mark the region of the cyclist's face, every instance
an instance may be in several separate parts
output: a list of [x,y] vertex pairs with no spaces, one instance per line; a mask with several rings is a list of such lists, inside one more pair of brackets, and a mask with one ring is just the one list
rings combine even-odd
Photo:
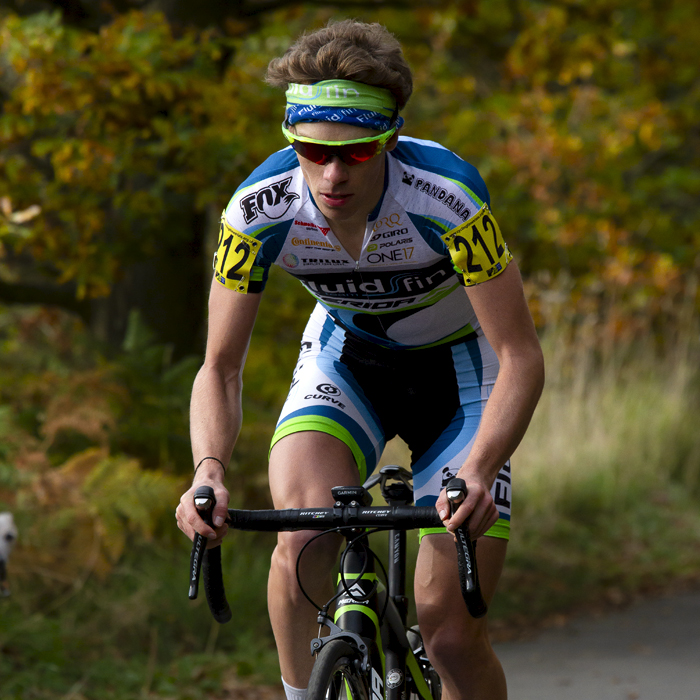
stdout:
[[[382,194],[385,168],[385,158],[383,152],[364,162],[349,166],[336,156],[322,166],[299,155],[300,165],[306,182],[318,207],[330,223],[334,220],[340,222],[355,218],[364,220],[378,202]],[[363,138],[381,133],[353,125],[328,122],[297,123],[293,129],[299,136],[327,141],[346,141]],[[395,146],[398,138],[395,134],[386,144],[385,150],[392,150]]]

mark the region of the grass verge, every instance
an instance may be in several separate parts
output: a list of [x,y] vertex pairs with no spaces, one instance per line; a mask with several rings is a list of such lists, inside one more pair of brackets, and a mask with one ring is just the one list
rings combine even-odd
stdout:
[[[697,433],[699,371],[697,333],[671,353],[659,355],[648,345],[605,348],[595,343],[562,342],[562,332],[544,336],[548,370],[548,383],[528,434],[514,457],[514,494],[512,538],[506,568],[491,614],[495,634],[502,638],[587,606],[619,605],[634,597],[684,581],[697,580],[700,567],[700,442]],[[250,697],[247,685],[279,685],[278,668],[266,613],[265,582],[273,538],[236,532],[224,548],[227,586],[236,621],[220,628],[211,621],[202,599],[192,603],[185,598],[188,543],[145,546],[126,557],[106,580],[52,581],[49,572],[14,572],[14,596],[0,601],[0,674],[3,700],[130,700],[134,698],[185,700]],[[382,461],[407,464],[405,448],[392,442]]]
[[697,332],[689,330],[673,350],[660,356],[649,343],[610,347],[590,340],[562,345],[562,333],[547,334],[543,343],[548,361],[548,383],[527,436],[514,456],[514,520],[507,566],[493,610],[494,618],[504,624],[525,626],[581,607],[623,603],[633,597],[686,581],[700,581],[700,439],[697,428],[700,413]]

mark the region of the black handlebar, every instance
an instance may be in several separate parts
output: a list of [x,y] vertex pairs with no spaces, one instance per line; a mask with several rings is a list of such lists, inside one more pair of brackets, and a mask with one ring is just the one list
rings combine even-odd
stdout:
[[227,521],[232,528],[243,530],[279,532],[284,531],[307,530],[327,530],[336,527],[346,527],[392,529],[408,529],[438,527],[443,525],[434,507],[392,506],[375,507],[371,506],[338,506],[340,507],[276,510],[229,510]]
[[[226,598],[221,561],[221,549],[220,545],[207,551],[205,538],[200,533],[195,533],[190,563],[190,576],[189,599],[195,599],[198,594],[198,586],[201,569],[204,568],[204,583],[205,595],[210,609],[215,620],[222,624],[229,621],[232,616],[231,610]],[[216,502],[213,489],[208,486],[199,486],[195,492],[194,497],[195,505],[201,517],[209,526],[213,526],[212,521],[212,512]]]
[[[476,542],[472,542],[469,532],[468,524],[465,520],[456,530],[455,535],[461,592],[470,614],[477,619],[486,615],[488,608],[483,598],[479,584],[475,553]],[[466,499],[467,489],[464,480],[453,477],[447,485],[446,489],[450,510],[450,518],[456,512],[462,502]]]
[[[282,510],[248,510],[228,509],[227,522],[231,527],[242,530],[271,532],[309,530],[327,530],[340,527],[383,529],[408,529],[442,527],[442,523],[434,507],[394,506],[375,507],[346,505],[327,508],[292,509]],[[205,538],[195,532],[190,567],[190,600],[197,597],[198,583],[203,561],[205,594],[214,618],[221,623],[231,620],[231,611],[226,599],[221,566],[221,546],[207,550]],[[460,584],[463,597],[472,617],[481,617],[488,612],[479,585],[473,544],[469,536],[468,526],[465,522],[456,532]],[[195,504],[203,519],[211,526],[211,513],[215,504],[213,488],[201,485],[195,492]],[[448,499],[453,513],[466,496],[466,487],[462,479],[453,479],[448,485]],[[450,491],[455,491],[453,499]]]

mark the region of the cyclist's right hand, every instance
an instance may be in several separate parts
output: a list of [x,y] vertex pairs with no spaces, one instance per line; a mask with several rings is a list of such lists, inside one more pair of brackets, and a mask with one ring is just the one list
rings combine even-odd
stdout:
[[[198,471],[192,485],[182,496],[176,511],[177,526],[192,540],[196,531],[207,539],[207,549],[220,545],[228,530],[228,526],[225,522],[230,496],[222,481],[221,468],[205,470],[202,465]],[[194,494],[197,488],[203,485],[210,486],[215,491],[216,505],[213,512],[214,528],[208,526],[200,516],[194,504]]]

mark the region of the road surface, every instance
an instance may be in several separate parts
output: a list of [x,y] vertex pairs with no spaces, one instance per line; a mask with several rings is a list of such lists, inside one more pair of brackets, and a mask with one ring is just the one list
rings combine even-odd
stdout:
[[624,610],[601,617],[576,619],[559,628],[544,631],[531,640],[496,644],[495,648],[506,672],[510,700],[700,700],[700,590],[637,603]]

